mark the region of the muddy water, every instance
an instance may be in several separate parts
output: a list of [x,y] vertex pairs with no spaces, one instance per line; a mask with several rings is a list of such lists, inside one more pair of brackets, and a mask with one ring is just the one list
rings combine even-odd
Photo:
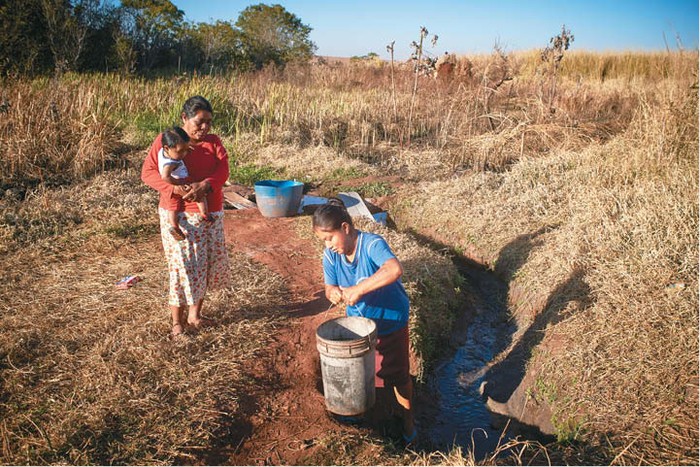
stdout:
[[495,418],[487,409],[480,390],[485,375],[493,358],[509,345],[515,326],[508,321],[507,298],[507,287],[491,273],[477,267],[458,265],[460,272],[466,279],[468,293],[474,298],[473,309],[465,310],[465,319],[469,323],[456,336],[456,349],[453,355],[440,363],[428,378],[427,396],[435,404],[422,420],[418,418],[421,434],[436,450],[447,451],[454,446],[461,446],[464,454],[467,449],[474,452],[476,459],[482,459],[496,448],[499,439],[503,434],[506,440],[516,435],[510,430],[503,432],[503,417]]

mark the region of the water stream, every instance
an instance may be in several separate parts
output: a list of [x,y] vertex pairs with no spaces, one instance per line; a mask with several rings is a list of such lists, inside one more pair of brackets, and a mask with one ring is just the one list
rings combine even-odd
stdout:
[[488,410],[480,388],[492,360],[501,351],[507,347],[515,330],[515,325],[508,320],[507,299],[507,287],[490,272],[472,266],[460,266],[460,272],[466,279],[468,292],[474,297],[474,310],[467,310],[466,316],[474,316],[458,338],[457,348],[453,355],[436,367],[428,378],[427,387],[428,397],[434,401],[436,406],[426,414],[427,420],[418,419],[422,435],[436,450],[447,451],[454,446],[461,446],[464,453],[468,449],[473,451],[476,459],[481,459],[496,448],[501,436],[506,440],[516,435],[510,429],[504,433],[501,424],[494,424],[494,417]]

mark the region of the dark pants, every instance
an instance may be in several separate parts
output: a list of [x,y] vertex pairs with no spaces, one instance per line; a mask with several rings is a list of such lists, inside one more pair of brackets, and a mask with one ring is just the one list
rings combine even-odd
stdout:
[[375,369],[376,373],[375,380],[375,384],[376,388],[390,387],[394,386],[399,387],[406,385],[411,379],[409,371],[409,343],[408,324],[406,326],[392,333],[385,336],[381,336],[377,338]]

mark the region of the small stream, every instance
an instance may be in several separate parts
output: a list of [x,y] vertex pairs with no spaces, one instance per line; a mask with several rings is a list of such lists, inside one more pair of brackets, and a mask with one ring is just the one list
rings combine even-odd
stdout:
[[[508,321],[507,298],[507,287],[491,273],[477,267],[457,265],[465,278],[468,292],[474,295],[474,310],[466,310],[465,319],[473,318],[458,338],[458,346],[453,356],[442,362],[428,377],[427,388],[428,397],[435,401],[436,407],[428,411],[426,420],[417,419],[423,437],[436,449],[447,452],[454,446],[461,446],[463,453],[472,449],[476,459],[482,459],[495,449],[503,433],[502,422],[494,426],[494,416],[488,410],[480,389],[491,360],[510,344],[516,326]],[[503,442],[516,435],[510,428],[505,434]]]

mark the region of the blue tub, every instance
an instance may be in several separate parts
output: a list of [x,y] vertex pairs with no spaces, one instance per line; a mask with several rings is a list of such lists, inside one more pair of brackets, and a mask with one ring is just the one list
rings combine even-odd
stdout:
[[303,191],[304,183],[291,180],[264,180],[255,183],[254,190],[255,188],[256,202],[259,210],[264,217],[283,217],[295,215],[299,209],[303,195]]

